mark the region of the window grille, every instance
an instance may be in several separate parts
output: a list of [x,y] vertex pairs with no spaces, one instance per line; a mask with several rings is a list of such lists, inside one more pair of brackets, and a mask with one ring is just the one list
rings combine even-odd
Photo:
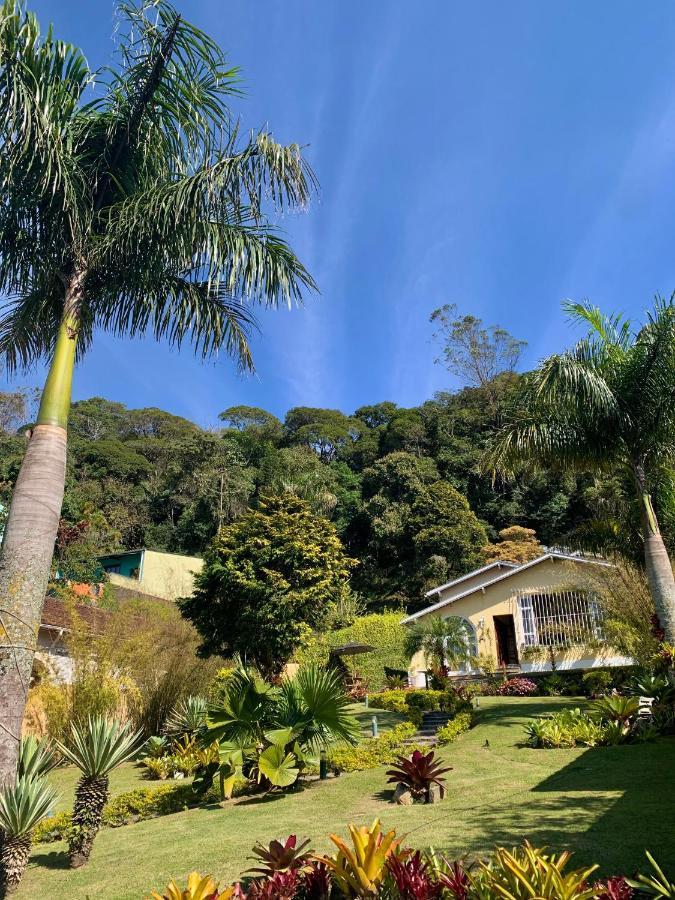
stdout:
[[600,640],[604,638],[600,606],[595,598],[579,591],[556,591],[554,592],[536,592],[520,593],[518,599],[525,646],[557,646],[584,643],[590,640]]

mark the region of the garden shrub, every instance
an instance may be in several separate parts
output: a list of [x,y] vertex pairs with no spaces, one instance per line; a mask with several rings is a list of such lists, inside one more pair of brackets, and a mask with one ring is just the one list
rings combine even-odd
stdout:
[[375,738],[366,739],[355,746],[341,745],[329,751],[328,756],[328,764],[334,772],[348,772],[359,771],[374,768],[384,764],[393,763],[400,753],[411,753],[416,749],[423,749],[416,745],[403,743],[417,732],[417,726],[411,722],[405,722],[396,726],[389,731]]
[[368,644],[376,648],[373,652],[360,655],[354,659],[348,658],[347,665],[357,669],[363,677],[370,692],[378,691],[386,685],[385,667],[406,670],[409,662],[404,649],[405,630],[400,624],[404,614],[401,610],[358,617],[351,626],[319,635],[313,635],[306,640],[302,648],[295,654],[294,661],[302,665],[314,663],[321,665],[327,664],[331,648],[338,647],[352,642]]
[[610,691],[612,683],[612,675],[606,670],[601,669],[597,670],[591,670],[584,673],[582,679],[585,689],[585,693],[590,696],[600,696]]
[[537,684],[528,678],[515,677],[506,680],[500,686],[496,692],[501,696],[532,696],[538,692],[538,688]]
[[469,710],[459,713],[450,721],[446,725],[439,729],[436,735],[438,742],[443,745],[453,742],[459,735],[469,730],[472,725],[472,714]]
[[[110,800],[104,808],[102,823],[107,827],[118,827],[147,819],[179,812],[206,801],[215,802],[220,799],[215,793],[204,798],[196,795],[190,783],[183,782],[178,784],[169,784],[151,788],[138,788],[118,795]],[[71,812],[62,812],[55,816],[44,819],[34,828],[33,839],[34,843],[45,843],[64,839],[72,823]],[[235,784],[233,796],[241,795],[249,789],[249,782],[241,777]]]
[[384,709],[407,714],[412,722],[418,725],[422,722],[423,712],[441,710],[453,713],[470,707],[470,703],[467,699],[463,690],[460,694],[452,688],[444,690],[420,689],[383,691],[369,697],[369,705],[373,708]]

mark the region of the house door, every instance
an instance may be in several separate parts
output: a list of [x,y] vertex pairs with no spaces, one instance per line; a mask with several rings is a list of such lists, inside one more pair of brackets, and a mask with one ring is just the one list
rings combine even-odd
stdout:
[[515,627],[513,616],[509,614],[494,616],[493,618],[495,629],[497,645],[497,653],[499,665],[508,666],[515,666],[519,665]]

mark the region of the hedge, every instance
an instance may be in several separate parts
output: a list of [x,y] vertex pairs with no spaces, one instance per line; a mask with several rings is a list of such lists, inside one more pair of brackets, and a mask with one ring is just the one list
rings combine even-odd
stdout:
[[404,649],[405,629],[400,623],[405,614],[403,611],[367,615],[357,618],[351,626],[334,631],[310,637],[304,647],[296,653],[294,661],[300,664],[314,663],[325,666],[328,661],[330,650],[349,643],[369,644],[376,648],[373,652],[363,654],[347,659],[347,665],[357,669],[364,678],[369,692],[380,690],[386,685],[384,667],[407,670],[409,661]]
[[380,692],[369,697],[369,707],[383,709],[406,714],[415,724],[420,725],[424,711],[444,710],[453,714],[470,708],[470,703],[458,697],[455,691],[451,688],[447,691],[427,689],[398,689]]
[[443,745],[453,742],[459,735],[469,730],[472,726],[472,713],[468,711],[458,713],[451,721],[449,721],[446,725],[439,729],[436,735],[439,743]]
[[397,756],[402,753],[411,753],[416,749],[423,749],[418,745],[404,743],[416,733],[418,727],[411,722],[403,722],[378,737],[365,739],[355,746],[344,745],[333,749],[328,753],[328,762],[331,769],[337,773],[359,771],[394,762]]
[[[214,794],[201,799],[194,793],[191,783],[174,783],[151,788],[138,788],[118,795],[110,800],[104,809],[102,823],[105,827],[118,827],[150,818],[179,812],[204,802],[213,802],[220,799]],[[45,843],[64,839],[72,822],[71,812],[64,812],[42,820],[33,831],[33,843]],[[244,778],[235,785],[234,796],[243,793],[249,784]]]

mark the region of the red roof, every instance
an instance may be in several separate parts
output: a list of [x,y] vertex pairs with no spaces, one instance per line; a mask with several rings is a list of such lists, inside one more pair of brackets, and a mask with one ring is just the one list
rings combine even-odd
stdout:
[[105,610],[89,605],[81,604],[70,605],[55,597],[47,596],[44,603],[41,620],[43,626],[62,628],[68,630],[71,626],[71,609],[74,608],[77,616],[94,632],[101,633],[109,617],[110,613]]

